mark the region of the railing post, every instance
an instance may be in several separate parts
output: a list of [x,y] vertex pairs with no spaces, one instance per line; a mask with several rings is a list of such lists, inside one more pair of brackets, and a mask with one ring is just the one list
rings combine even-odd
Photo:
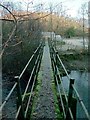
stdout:
[[20,81],[18,76],[15,76],[15,79],[17,83],[17,107],[18,109],[21,104],[21,109],[19,114],[18,117],[19,120],[24,120],[25,119],[24,114],[24,110],[22,100],[22,95],[21,90]]
[[56,68],[57,64],[57,56],[58,52],[56,50],[55,55],[55,60],[56,58],[55,63],[55,67],[56,71],[55,69],[56,72],[55,72],[57,76],[57,66]]
[[66,113],[66,120],[68,119],[69,115],[69,113],[68,108],[70,107],[71,108],[72,101],[73,93],[73,86],[72,86],[74,83],[75,79],[71,78],[70,81],[69,87],[68,100],[68,106]]
[[72,99],[73,93],[73,86],[72,86],[74,83],[75,79],[72,79],[71,77],[70,82],[69,88],[68,99],[68,105],[71,106]]
[[59,52],[55,51],[55,59],[54,63],[55,71],[55,82],[56,84],[57,74],[57,53]]
[[57,64],[57,57],[58,51],[56,51],[56,66]]
[[45,45],[43,46],[42,46],[41,51],[40,55],[41,53],[40,60],[41,61],[43,53],[43,51]]

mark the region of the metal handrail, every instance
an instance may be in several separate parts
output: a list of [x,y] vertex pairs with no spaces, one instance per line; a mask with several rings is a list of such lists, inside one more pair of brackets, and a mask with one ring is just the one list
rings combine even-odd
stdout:
[[15,89],[17,85],[17,83],[15,83],[12,88],[10,92],[9,93],[0,107],[0,110],[1,112],[3,108],[8,101],[10,97]]
[[[33,84],[31,89],[31,93],[28,100],[27,106],[25,112],[25,119],[26,117],[29,106],[32,94],[34,88],[36,77],[37,79],[37,75],[35,73]],[[38,65],[37,66],[36,73],[38,73],[40,62],[41,61],[38,62],[37,60]]]
[[41,43],[35,51],[31,57],[28,62],[19,76],[19,79],[21,79],[21,78],[28,66],[32,60],[34,56],[37,52],[41,46],[43,44]]
[[[64,117],[65,118],[66,118],[65,109],[63,101],[61,96],[60,87],[58,83],[57,77],[56,76],[56,81],[59,93],[60,98],[63,111]],[[54,63],[52,63],[52,66],[54,66]]]
[[84,111],[86,116],[87,116],[88,120],[90,120],[90,116],[83,102],[80,97],[80,96],[75,87],[74,85],[73,88],[76,94],[80,104],[81,104],[81,106]]
[[[82,100],[81,99],[79,94],[76,89],[74,85],[72,86],[75,92],[77,97],[78,97],[78,99],[80,102],[81,106],[83,109],[85,113],[87,118],[90,120],[90,116]],[[66,69],[61,60],[59,56],[60,55],[57,55],[60,62],[61,62],[62,66],[66,72],[66,70]],[[67,76],[70,80],[70,77],[67,72],[66,73]]]
[[[25,118],[26,118],[29,106],[31,100],[32,94],[35,84],[35,79],[36,81],[38,71],[40,66],[42,55],[41,53],[42,49],[41,47],[41,52],[40,50],[35,64],[36,65],[37,64],[34,78],[32,88],[31,89],[31,93],[29,97],[28,101],[25,112]],[[40,59],[40,60],[39,61],[39,59]]]
[[[23,102],[24,101],[25,95],[27,91],[32,77],[35,69],[37,65],[36,64],[38,64],[38,68],[36,69],[39,69],[40,60],[38,63],[39,58],[41,58],[41,55],[37,55],[36,54],[38,53],[38,52],[42,45],[42,43],[40,43],[40,44],[34,52],[32,56],[30,58],[23,70],[20,75],[16,77],[17,82],[16,80],[15,82],[9,93],[6,97],[4,101],[0,107],[0,112],[1,112],[3,108],[6,104],[10,98],[16,87],[19,88],[20,84],[19,85],[21,78],[25,72],[27,68],[33,59],[35,55],[37,56],[35,57],[37,57],[37,58],[35,62],[34,68],[31,73],[31,75],[25,90],[24,93],[23,97],[22,98],[21,93],[20,96],[21,97],[18,97],[18,99],[21,98],[20,99],[19,103],[20,101]],[[5,9],[13,16],[14,20],[13,20],[15,24],[15,25],[8,39],[5,43],[5,45],[4,45],[2,50],[0,54],[0,59],[1,59],[7,45],[7,44],[11,39],[13,35],[17,29],[17,26],[19,22],[16,18],[8,8],[1,4],[0,5],[1,6]],[[22,104],[18,104],[20,105],[16,114],[16,116],[17,118],[20,112],[20,108],[22,110],[23,109],[22,106],[24,104],[20,103]],[[30,102],[30,98],[32,97],[29,97],[28,103],[26,108],[25,115],[26,115],[28,110],[28,106]],[[33,85],[32,90],[33,90],[35,82],[35,79]],[[24,115],[23,113],[23,117],[24,119]],[[22,92],[20,91],[19,91],[19,93]],[[36,79],[36,74],[35,77]],[[18,96],[19,96],[20,95],[18,94]]]
[[[74,120],[73,115],[71,109],[68,105],[68,100],[67,96],[65,92],[65,90],[62,83],[60,74],[59,77],[59,79],[62,87],[63,89],[62,88],[65,98],[68,108],[70,115],[72,120]],[[64,118],[66,118],[65,108],[63,104],[64,104],[62,98],[60,91],[59,84],[57,79],[57,75],[54,76],[56,76],[56,80],[58,88],[60,98],[61,102],[64,115]],[[55,67],[56,66],[57,73],[59,73],[59,70],[56,63]],[[55,57],[53,53],[53,59],[55,63],[55,59],[56,55]]]
[[[26,87],[22,98],[22,103],[24,101],[26,92],[27,92],[30,82],[35,70],[36,64],[38,63],[39,57],[40,55],[38,53],[38,56],[35,62],[35,64],[33,68],[28,82]],[[20,105],[16,114],[16,118],[15,116],[16,120],[18,116],[21,108],[21,105]],[[23,72],[26,72],[24,70],[26,69],[24,69]],[[33,52],[36,53],[36,52],[37,51]],[[25,65],[27,66],[29,64]],[[28,61],[28,63],[29,63],[29,62]],[[22,75],[22,74],[21,73],[21,75]],[[30,95],[31,95],[31,94],[30,93]],[[26,116],[26,115],[25,114],[25,116]],[[25,67],[25,68],[26,68],[26,67]]]
[[[0,111],[2,111],[3,108],[8,101],[11,96],[17,85],[17,82],[15,82],[12,88],[9,93],[0,107]],[[31,57],[26,65],[20,75],[19,78],[20,79],[24,73],[30,63],[37,52],[42,45],[42,42],[35,51],[34,53]]]
[[[79,94],[74,85],[72,85],[73,89],[74,90],[79,101],[81,105],[81,106],[83,109],[88,120],[90,120],[90,116],[82,100],[81,99]],[[56,54],[56,55],[58,59],[58,60],[62,66],[65,72],[68,79],[69,81],[71,79],[62,61],[60,58],[61,57],[57,54],[55,53],[57,53],[56,49],[52,46],[51,47],[53,50],[54,54]]]
[[[57,53],[57,57],[63,68],[65,72],[67,77],[69,78],[67,79],[71,79],[63,63],[58,54]],[[55,48],[53,46],[53,49],[56,55],[57,52]]]

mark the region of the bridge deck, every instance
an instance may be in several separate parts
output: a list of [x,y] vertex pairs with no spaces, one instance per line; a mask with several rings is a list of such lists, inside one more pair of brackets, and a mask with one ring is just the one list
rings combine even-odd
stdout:
[[38,92],[38,96],[36,100],[35,98],[35,107],[33,109],[31,116],[31,118],[35,118],[33,119],[38,118],[36,119],[45,118],[54,118],[52,119],[56,118],[55,110],[54,101],[54,95],[52,89],[52,84],[51,86],[53,77],[52,75],[52,71],[53,73],[51,66],[50,54],[49,49],[48,43],[46,40],[45,45],[45,47],[44,48],[42,60],[39,74],[41,74],[41,80],[42,78],[41,83],[41,87],[39,91]]

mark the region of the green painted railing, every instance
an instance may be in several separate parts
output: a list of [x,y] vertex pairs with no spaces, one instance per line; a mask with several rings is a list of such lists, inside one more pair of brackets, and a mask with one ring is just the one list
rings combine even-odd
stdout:
[[[16,88],[17,96],[17,104],[18,102],[17,106],[17,109],[15,117],[15,119],[18,119],[23,120],[27,118],[27,114],[29,109],[30,101],[31,103],[31,98],[33,94],[33,92],[35,85],[38,73],[40,66],[41,61],[43,52],[43,43],[40,43],[40,44],[31,57],[28,62],[19,76],[15,76],[14,81],[15,79],[15,82],[12,88],[9,93],[0,107],[0,113],[1,113],[6,104],[7,103],[14,92]],[[35,63],[33,67],[28,81],[24,92],[22,96],[21,84],[21,80],[23,79],[21,79],[23,76],[29,65],[30,65],[34,58],[35,58]],[[27,93],[28,95],[28,90],[31,83],[31,81],[33,78],[33,84],[32,82],[31,91],[30,89],[29,94],[30,92],[29,97],[27,101],[27,103],[25,106],[24,103],[26,95]],[[3,117],[2,119],[4,119]]]
[[[70,77],[61,59],[60,60],[60,56],[59,56],[57,51],[56,50],[52,41],[49,41],[50,50],[51,56],[52,66],[54,73],[55,82],[56,82],[59,94],[60,100],[61,100],[61,104],[63,112],[64,118],[66,120],[68,120],[68,115],[69,113],[69,118],[70,120],[74,120],[77,118],[73,116],[75,116],[72,112],[71,105],[73,104],[72,101],[73,97],[73,93],[76,95],[78,103],[79,102],[81,106],[81,107],[83,110],[85,114],[87,120],[90,120],[90,116],[87,109],[86,108],[82,100],[81,99],[79,94],[77,90],[74,85],[75,79],[71,78]],[[68,95],[67,95],[63,86],[61,74],[60,73],[59,66],[60,65],[61,65],[63,69],[66,74],[67,77],[69,81],[69,90]],[[63,98],[62,94],[63,92],[66,103],[66,107],[65,107]],[[61,90],[62,88],[62,92]],[[75,109],[74,107],[73,109]],[[59,65],[58,64],[59,62]]]

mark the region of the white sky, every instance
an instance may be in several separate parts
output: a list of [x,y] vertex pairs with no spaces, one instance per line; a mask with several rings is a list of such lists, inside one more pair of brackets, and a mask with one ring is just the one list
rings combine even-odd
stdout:
[[[72,16],[70,17],[77,17],[78,13],[77,14],[79,7],[80,9],[81,4],[85,3],[86,2],[90,1],[90,0],[14,0],[14,2],[18,2],[17,1],[22,2],[26,2],[30,1],[28,2],[33,1],[33,6],[39,4],[40,3],[44,3],[44,8],[49,8],[51,2],[53,7],[54,6],[59,3],[62,2],[62,6],[63,5],[65,9],[71,9],[67,11],[67,14]],[[5,1],[13,2],[13,0],[0,0],[0,1],[7,2]],[[32,4],[30,4],[30,7],[32,7]],[[23,7],[25,7],[24,5]]]
[[79,8],[81,7],[81,3],[82,4],[89,1],[90,0],[34,0],[37,4],[38,2],[36,1],[39,1],[43,3],[46,2],[48,4],[52,3],[54,5],[60,3],[61,1],[64,7],[65,5],[66,9],[71,9],[67,11],[68,15],[71,15],[72,17],[76,17],[78,13],[77,13]]

